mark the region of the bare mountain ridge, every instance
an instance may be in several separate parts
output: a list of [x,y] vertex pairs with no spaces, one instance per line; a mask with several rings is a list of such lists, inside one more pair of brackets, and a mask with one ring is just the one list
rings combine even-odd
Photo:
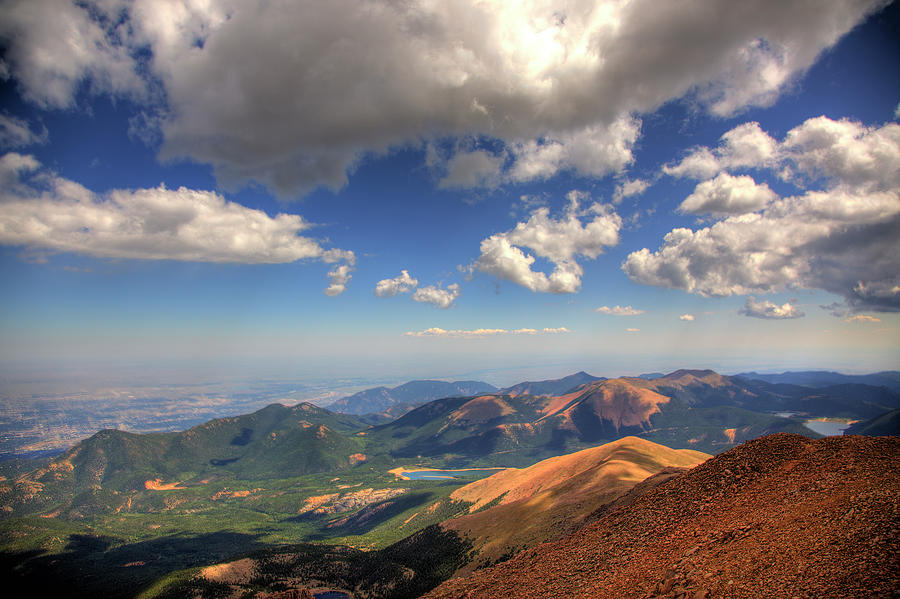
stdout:
[[473,597],[543,598],[549,596],[578,598],[599,597],[776,597],[892,597],[900,582],[900,489],[900,439],[847,436],[813,440],[794,435],[778,434],[747,442],[657,486],[564,539],[526,550],[507,562],[445,583],[425,596],[434,599]]

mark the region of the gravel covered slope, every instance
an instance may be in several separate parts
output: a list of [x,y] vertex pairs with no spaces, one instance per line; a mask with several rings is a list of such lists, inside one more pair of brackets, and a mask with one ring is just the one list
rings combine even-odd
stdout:
[[814,441],[797,435],[778,434],[745,443],[665,483],[566,538],[525,551],[509,561],[462,579],[452,579],[425,596],[434,599],[495,597],[642,597],[663,597],[679,599],[785,597],[896,597],[900,580],[900,438],[833,437]]

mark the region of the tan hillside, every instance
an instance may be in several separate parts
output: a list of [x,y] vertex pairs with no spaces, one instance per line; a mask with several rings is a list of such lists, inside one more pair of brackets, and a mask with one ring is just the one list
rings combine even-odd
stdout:
[[434,599],[489,597],[530,598],[558,597],[693,598],[894,597],[900,584],[900,438],[843,436],[814,440],[795,435],[777,434],[746,443],[690,470],[605,513],[601,519],[560,540],[536,546],[506,562],[445,583],[425,596]]
[[[669,398],[652,390],[641,388],[624,379],[612,379],[589,384],[579,389],[577,395],[569,405],[560,407],[559,411],[569,417],[578,409],[588,408],[598,419],[611,422],[616,429],[629,426],[640,426],[649,423],[650,415],[660,412],[659,405],[669,403]],[[547,409],[551,409],[555,402],[551,401]],[[555,412],[547,411],[548,416]]]
[[636,484],[666,468],[689,468],[705,460],[710,456],[691,450],[675,450],[635,437],[627,437],[605,445],[545,460],[525,469],[508,469],[459,489],[450,498],[473,502],[472,512],[492,502],[497,504],[483,511],[444,522],[444,528],[457,531],[472,539],[480,555],[463,571],[472,569],[486,562],[493,562],[509,552],[531,546],[554,537],[562,532],[577,529],[592,512],[626,493]]

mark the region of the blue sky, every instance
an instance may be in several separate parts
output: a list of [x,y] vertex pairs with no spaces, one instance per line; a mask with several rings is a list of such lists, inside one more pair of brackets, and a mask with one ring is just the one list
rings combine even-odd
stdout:
[[8,373],[22,366],[175,362],[298,374],[355,372],[438,377],[489,369],[540,366],[547,375],[585,369],[596,374],[621,374],[686,367],[711,367],[724,371],[813,367],[858,371],[897,368],[900,355],[900,101],[898,7],[880,2],[689,2],[671,6],[647,1],[483,3],[96,1],[2,1],[0,83],[0,359]]

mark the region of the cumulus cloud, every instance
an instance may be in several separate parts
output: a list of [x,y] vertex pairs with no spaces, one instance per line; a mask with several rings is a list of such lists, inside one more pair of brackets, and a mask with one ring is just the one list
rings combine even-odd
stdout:
[[28,122],[6,114],[0,114],[0,148],[14,148],[36,144],[42,144],[46,142],[48,138],[48,132],[46,127],[42,127],[40,132],[34,132]]
[[526,328],[511,330],[495,328],[483,328],[471,330],[447,330],[437,327],[433,327],[422,331],[415,332],[411,331],[404,334],[407,336],[420,337],[443,337],[476,338],[496,336],[517,335],[558,334],[568,333],[570,332],[566,327],[552,328],[545,328],[541,330]]
[[[732,183],[742,178],[723,175],[708,183],[708,189],[685,200],[686,207],[695,210],[717,208],[713,213],[727,217],[699,230],[678,227],[667,234],[657,252],[645,248],[630,254],[622,265],[627,275],[637,282],[674,288],[707,296],[776,292],[791,288],[821,289],[843,297],[849,310],[900,311],[900,278],[896,266],[896,256],[900,255],[900,125],[891,122],[880,127],[868,127],[856,122],[817,117],[792,129],[774,151],[775,159],[766,162],[769,168],[790,179],[802,189],[799,195],[780,198],[748,180],[749,200],[736,202],[730,193],[724,201],[714,193],[718,180]],[[742,204],[741,211],[765,204],[761,211],[745,213],[724,209],[735,203]]]
[[755,297],[751,296],[746,299],[745,306],[739,310],[739,314],[755,318],[776,320],[781,319],[794,319],[803,317],[805,314],[795,305],[790,302],[779,305],[767,300],[763,301],[757,301]]
[[801,125],[789,131],[782,145],[786,160],[792,165],[795,172],[809,178],[823,177],[834,184],[861,190],[880,191],[891,190],[896,191],[900,185],[900,125],[891,122],[880,127],[868,127],[848,119],[834,120],[821,116],[806,121]]
[[629,332],[638,332],[641,330],[637,328],[626,328],[626,331]]
[[614,192],[614,203],[619,204],[623,199],[641,194],[651,185],[650,181],[643,179],[635,179],[633,180],[626,180],[617,186]]
[[699,183],[695,188],[694,192],[685,199],[679,207],[679,211],[684,213],[709,214],[716,216],[753,212],[761,209],[777,198],[776,194],[765,183],[757,184],[750,176],[744,175],[735,177],[726,173],[722,173],[713,179]]
[[407,270],[401,270],[401,274],[397,277],[380,280],[376,285],[374,292],[377,297],[392,297],[399,293],[407,293],[418,286],[418,280],[410,276]]
[[423,303],[427,303],[441,309],[446,309],[452,306],[454,301],[459,297],[461,292],[459,284],[455,284],[448,285],[446,289],[441,288],[440,285],[431,285],[417,289],[411,298],[415,301]]
[[749,122],[738,126],[722,135],[719,146],[714,149],[703,147],[695,148],[677,164],[663,166],[663,172],[672,176],[699,179],[708,179],[725,169],[744,168],[758,168],[774,166],[779,156],[778,142],[762,130],[757,122]]
[[341,292],[349,277],[349,267],[356,261],[353,252],[335,248],[326,250],[316,240],[299,234],[312,226],[297,214],[279,214],[274,217],[229,201],[214,192],[181,188],[174,190],[163,187],[132,190],[113,190],[100,196],[77,183],[44,170],[33,157],[9,153],[0,158],[0,179],[15,181],[0,191],[0,244],[78,253],[97,257],[251,264],[286,263],[306,259],[317,259],[327,263],[347,262],[332,271],[332,295]]
[[[273,4],[264,0],[87,0],[5,0],[0,28],[10,73],[26,98],[42,106],[73,106],[80,90],[131,98],[160,113],[163,158],[185,157],[212,165],[221,182],[238,185],[257,180],[287,198],[320,185],[340,187],[363,156],[434,139],[486,136],[505,148],[513,163],[506,173],[513,181],[539,179],[564,169],[593,176],[614,171],[630,161],[631,134],[618,134],[616,127],[673,99],[690,96],[714,114],[729,115],[748,106],[769,104],[822,53],[885,1],[800,0],[795,2],[706,0],[666,3],[647,0],[628,2],[460,2],[309,0]],[[492,180],[488,157],[480,156],[481,164],[454,164],[448,184],[489,184]]]
[[[545,207],[533,211],[528,221],[518,223],[515,228],[509,231],[492,235],[481,242],[479,258],[467,268],[508,280],[536,292],[575,293],[580,289],[583,270],[576,260],[578,256],[594,259],[607,247],[618,243],[618,232],[622,225],[621,218],[608,206],[594,202],[586,211],[579,211],[579,193],[573,192],[569,194],[570,205],[564,216],[558,219],[550,217],[549,209]],[[550,275],[532,268],[537,255],[554,263],[554,268]],[[535,255],[527,254],[522,248],[530,249]],[[591,219],[584,223],[583,218]]]
[[596,309],[596,311],[603,314],[619,316],[632,316],[644,314],[644,310],[632,308],[630,305],[624,307],[617,305],[613,307],[603,306]]
[[689,314],[683,314],[679,316],[679,320],[684,321],[694,321],[695,319],[694,315],[687,313]]
[[347,284],[352,277],[351,272],[353,270],[352,266],[346,264],[342,264],[329,271],[328,275],[330,282],[329,286],[323,292],[329,296],[335,296],[339,295],[345,291]]

